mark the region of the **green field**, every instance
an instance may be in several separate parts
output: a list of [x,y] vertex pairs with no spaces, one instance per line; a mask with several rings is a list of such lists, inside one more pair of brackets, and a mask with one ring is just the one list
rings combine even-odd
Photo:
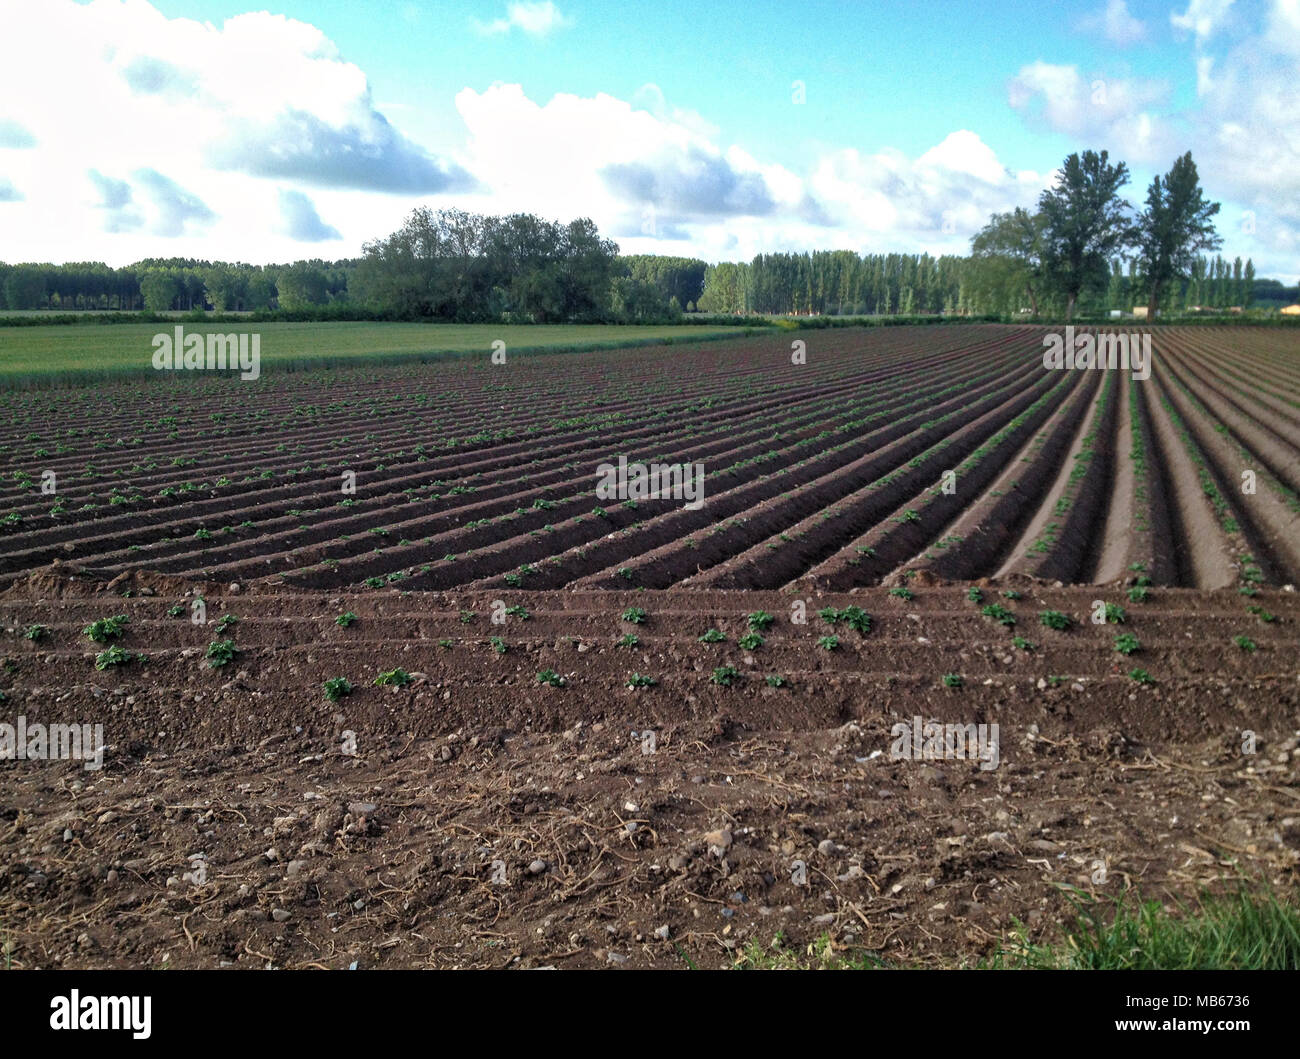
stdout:
[[262,375],[282,369],[374,362],[475,353],[490,354],[496,341],[505,341],[507,353],[608,348],[658,341],[696,341],[745,333],[741,328],[671,325],[523,325],[354,322],[234,324],[174,321],[168,323],[67,325],[0,327],[0,387],[152,373],[153,336],[183,325],[187,333],[259,333]]

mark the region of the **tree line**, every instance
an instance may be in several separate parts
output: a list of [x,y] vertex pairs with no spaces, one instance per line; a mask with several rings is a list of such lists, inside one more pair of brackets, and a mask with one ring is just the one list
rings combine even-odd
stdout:
[[361,258],[332,262],[313,260],[266,266],[187,259],[148,259],[116,270],[102,263],[0,265],[0,310],[58,309],[67,312],[99,310],[168,312],[212,309],[221,312],[349,308],[392,319],[480,322],[651,322],[674,319],[699,302],[708,265],[699,259],[647,255],[619,256],[617,244],[603,238],[588,218],[561,224],[528,214],[493,217],[452,210],[417,209],[390,236],[367,243]]
[[1256,299],[1277,307],[1295,296],[1275,280],[1257,280],[1252,262],[1204,256],[1222,244],[1212,224],[1220,205],[1205,200],[1190,152],[1152,182],[1142,211],[1130,206],[1119,193],[1129,180],[1125,163],[1111,164],[1106,151],[1070,155],[1034,209],[995,214],[972,241],[971,255],[859,254],[851,250],[761,254],[748,262],[708,264],[699,258],[623,254],[585,217],[565,224],[529,214],[489,216],[451,209],[416,208],[396,232],[365,244],[361,258],[337,261],[305,260],[281,266],[182,259],[147,259],[120,269],[97,263],[0,265],[0,309],[86,310],[357,312],[390,319],[472,322],[666,322],[694,312],[716,315],[879,315],[1093,313],[1134,308],[1249,307]]

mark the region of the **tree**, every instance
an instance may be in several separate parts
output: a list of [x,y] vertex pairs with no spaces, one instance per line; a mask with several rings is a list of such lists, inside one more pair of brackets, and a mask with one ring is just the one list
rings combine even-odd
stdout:
[[46,303],[48,295],[45,274],[39,266],[20,264],[9,270],[4,282],[4,300],[7,308],[17,310],[42,308]]
[[216,312],[224,312],[237,309],[241,306],[248,281],[247,273],[223,266],[207,270],[204,276],[204,292],[207,300],[211,302]]
[[1011,212],[993,215],[989,222],[972,240],[972,256],[976,259],[977,267],[983,266],[985,275],[975,282],[977,286],[1011,282],[1023,288],[1030,301],[1032,314],[1038,316],[1039,307],[1035,288],[1043,276],[1043,249],[1045,218],[1042,213],[1031,214],[1022,207]]
[[589,218],[578,218],[560,230],[558,247],[562,294],[560,313],[563,319],[596,322],[608,316],[610,302],[611,282],[617,271],[618,246],[611,241],[601,238],[596,225]]
[[181,286],[175,274],[170,270],[153,268],[147,271],[140,277],[140,288],[145,308],[151,312],[164,312],[170,310],[174,302],[181,292]]
[[1129,180],[1125,163],[1109,165],[1107,151],[1090,151],[1066,157],[1053,187],[1044,191],[1039,199],[1039,210],[1044,219],[1042,265],[1048,284],[1066,297],[1066,320],[1071,319],[1080,292],[1106,285],[1110,259],[1134,241],[1134,231],[1129,215],[1129,207],[1117,193]]
[[[1223,242],[1215,230],[1212,219],[1219,211],[1221,204],[1208,202],[1203,195],[1191,153],[1187,152],[1175,161],[1168,174],[1154,178],[1148,190],[1145,209],[1139,218],[1138,255],[1148,283],[1148,315],[1152,318],[1157,310],[1162,289],[1174,280],[1189,275],[1198,251],[1218,248]],[[1237,269],[1240,277],[1240,262],[1238,258]]]
[[651,283],[658,287],[666,300],[675,296],[683,305],[700,300],[703,290],[708,266],[704,260],[681,257],[654,255],[628,255],[620,258],[620,264],[624,266],[623,273],[638,281]]
[[292,310],[323,304],[327,301],[326,277],[323,271],[311,262],[300,261],[279,272],[276,278],[278,304],[281,309]]

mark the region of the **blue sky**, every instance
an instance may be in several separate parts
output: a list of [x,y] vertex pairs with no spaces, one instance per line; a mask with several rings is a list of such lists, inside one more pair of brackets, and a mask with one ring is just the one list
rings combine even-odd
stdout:
[[[628,251],[695,254],[717,261],[780,248],[962,252],[990,212],[1032,203],[1066,153],[1106,147],[1134,171],[1131,200],[1182,151],[1192,149],[1209,195],[1223,202],[1224,253],[1253,257],[1260,272],[1294,281],[1300,263],[1300,0],[1095,0],[1029,7],[1010,3],[683,3],[509,2],[279,2],[265,12],[211,0],[20,0],[16,31],[0,42],[0,258],[129,260],[152,254],[270,260],[354,255],[420,203],[498,213],[524,209],[554,217],[588,214]],[[66,114],[76,98],[131,117],[126,129],[70,127]]]

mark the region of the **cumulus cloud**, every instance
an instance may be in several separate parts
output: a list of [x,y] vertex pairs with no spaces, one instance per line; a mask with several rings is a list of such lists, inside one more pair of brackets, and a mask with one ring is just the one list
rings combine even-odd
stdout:
[[123,180],[119,180],[105,176],[95,169],[89,169],[88,176],[100,194],[99,208],[114,210],[120,209],[131,204],[133,197],[129,183]]
[[1171,25],[1176,29],[1193,33],[1198,44],[1202,44],[1222,27],[1235,0],[1189,0],[1187,10],[1181,13],[1171,13],[1170,18]]
[[998,159],[992,149],[970,130],[958,130],[913,160],[891,148],[867,156],[851,147],[824,157],[810,179],[811,188],[839,226],[864,233],[864,241],[877,250],[901,245],[922,247],[935,252],[965,253],[971,237],[993,213],[1031,205],[1046,184],[1045,175],[1032,171],[1012,173]]
[[[453,160],[435,157],[395,127],[374,105],[365,73],[342,57],[334,43],[315,26],[263,11],[235,16],[217,24],[167,17],[145,0],[45,0],[14,12],[0,41],[0,99],[16,100],[14,119],[0,127],[0,145],[26,141],[19,131],[38,130],[46,170],[82,174],[88,164],[103,172],[164,171],[204,207],[220,198],[223,217],[233,209],[252,216],[263,197],[271,218],[260,216],[250,227],[264,232],[277,215],[273,198],[248,195],[245,177],[392,194],[423,195],[470,189],[473,179]],[[84,107],[87,85],[94,85],[95,105],[105,113],[131,114],[131,122],[70,125],[65,116]],[[184,199],[164,201],[160,222],[169,227],[201,218]],[[110,221],[115,231],[132,229],[130,217]],[[50,213],[55,212],[56,189],[57,181],[48,184]],[[57,49],[35,43],[57,39]],[[43,226],[33,218],[33,233]]]
[[651,205],[667,214],[688,218],[720,218],[738,215],[766,215],[771,213],[775,204],[761,175],[756,172],[739,172],[726,159],[695,144],[688,144],[684,148],[664,150],[657,157],[607,165],[599,172],[603,181],[619,198],[643,205]]
[[24,149],[36,146],[36,138],[24,127],[16,121],[5,119],[0,119],[0,148],[15,149]]
[[1128,9],[1126,0],[1107,0],[1104,8],[1091,14],[1084,16],[1078,20],[1078,27],[1086,32],[1097,33],[1113,44],[1119,47],[1126,47],[1142,41],[1147,35],[1147,26],[1139,19],[1133,16]]
[[306,195],[300,192],[291,190],[280,190],[279,195],[279,203],[283,224],[282,230],[291,238],[303,242],[316,242],[341,239],[341,235],[338,230],[322,221],[312,200]]
[[121,70],[123,78],[134,92],[145,95],[168,94],[179,96],[193,96],[197,90],[197,83],[192,74],[164,60],[140,54],[131,60]]
[[463,90],[455,101],[470,133],[465,162],[481,181],[493,209],[536,211],[552,217],[590,216],[628,252],[683,252],[734,259],[772,250],[917,248],[936,253],[962,253],[989,213],[1032,203],[1046,181],[1035,172],[1011,173],[974,131],[957,131],[915,159],[892,149],[867,156],[854,149],[822,153],[801,172],[756,158],[738,145],[724,143],[707,123],[668,104],[657,87],[645,86],[629,103],[603,94],[588,98],[559,94],[543,104],[530,100],[519,85],[495,85],[485,91]]
[[474,19],[470,21],[479,32],[490,35],[505,34],[516,28],[532,37],[544,37],[556,30],[572,24],[572,20],[562,14],[552,0],[542,0],[538,2],[528,2],[513,2],[508,5],[506,16],[484,23]]
[[1203,87],[1202,109],[1197,116],[1194,152],[1202,173],[1220,194],[1228,194],[1276,223],[1260,223],[1255,234],[1260,240],[1295,250],[1300,232],[1300,84],[1291,50],[1297,43],[1289,33],[1276,36],[1264,35],[1244,40],[1216,65],[1213,81]]
[[797,218],[794,212],[807,195],[801,178],[781,167],[761,164],[738,147],[722,145],[654,98],[655,113],[603,93],[587,98],[561,93],[542,105],[528,98],[520,85],[495,85],[485,91],[461,90],[455,102],[469,132],[465,161],[491,195],[492,209],[527,210],[560,217],[589,216],[613,233],[654,240],[683,239],[707,226],[749,218]]
[[1195,78],[1197,106],[1178,110],[1162,83],[1120,78],[1085,78],[1076,67],[1037,62],[1023,67],[1008,87],[1008,102],[1033,123],[1070,135],[1081,146],[1107,147],[1116,156],[1161,173],[1184,151],[1191,150],[1208,197],[1226,202],[1219,228],[1225,239],[1224,253],[1254,257],[1260,273],[1295,276],[1294,258],[1300,251],[1300,78],[1296,78],[1300,49],[1300,0],[1271,0],[1264,17],[1251,27],[1232,21],[1229,0],[1191,0],[1185,11],[1172,17],[1175,27],[1192,34],[1187,76]]
[[216,219],[216,215],[204,202],[169,178],[151,168],[144,168],[135,172],[134,176],[152,205],[155,217],[149,229],[155,234],[170,237],[186,234],[186,226],[191,223],[201,225]]
[[1076,66],[1037,61],[1023,67],[1008,84],[1008,101],[1012,107],[1037,125],[1068,134],[1081,143],[1108,147],[1133,162],[1159,161],[1178,149],[1176,131],[1157,111],[1170,97],[1170,86],[1160,81],[1132,78],[1085,77]]
[[135,231],[143,226],[144,218],[135,204],[132,190],[129,182],[106,176],[95,169],[90,169],[86,174],[100,196],[95,208],[104,211],[102,230],[112,233]]
[[353,120],[335,126],[304,110],[288,109],[268,119],[240,118],[231,123],[206,154],[209,162],[218,169],[236,170],[260,177],[297,180],[314,186],[415,194],[431,194],[472,189],[475,180],[457,164],[435,159],[397,132],[384,117],[375,110],[360,110]]

